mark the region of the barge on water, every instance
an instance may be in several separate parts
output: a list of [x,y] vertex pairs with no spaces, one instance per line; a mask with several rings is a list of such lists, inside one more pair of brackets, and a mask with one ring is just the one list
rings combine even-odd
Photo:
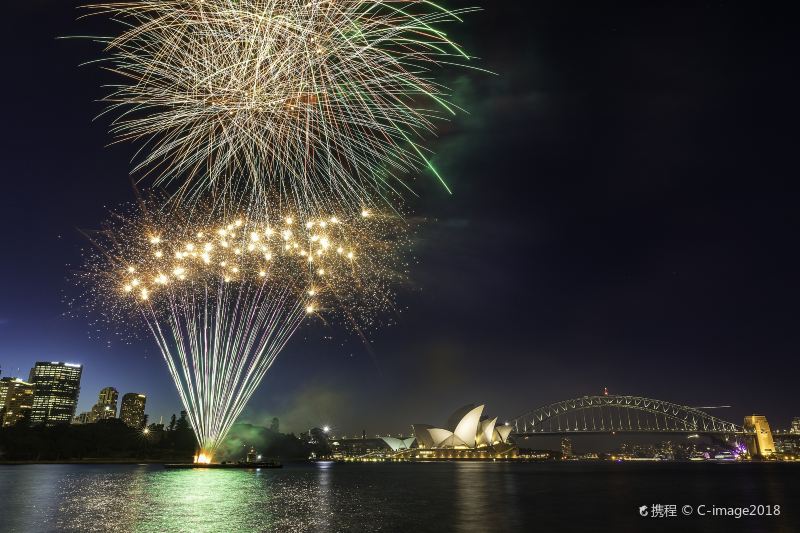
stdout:
[[274,468],[282,468],[282,464],[277,462],[266,461],[264,462],[248,462],[226,463],[180,463],[164,464],[165,469],[251,469]]

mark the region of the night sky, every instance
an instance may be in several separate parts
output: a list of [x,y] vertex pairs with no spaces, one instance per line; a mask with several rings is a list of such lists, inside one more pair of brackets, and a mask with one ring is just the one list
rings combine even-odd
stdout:
[[[450,197],[429,174],[418,176],[409,205],[420,220],[411,287],[399,295],[397,325],[370,333],[370,348],[338,328],[310,327],[298,334],[270,371],[241,419],[260,424],[277,415],[289,431],[329,423],[338,433],[406,431],[412,422],[443,424],[451,410],[469,402],[487,403],[486,412],[506,420],[545,403],[609,390],[694,405],[733,405],[714,414],[741,424],[743,414],[765,413],[774,427],[784,427],[799,414],[797,201],[798,81],[795,22],[785,14],[715,1],[685,9],[648,1],[650,7],[494,0],[451,31],[495,76],[450,70],[456,101],[470,111],[442,128],[435,161],[455,191]],[[111,208],[134,198],[128,174],[134,145],[109,145],[108,118],[99,118],[102,84],[113,80],[96,67],[78,65],[96,57],[100,46],[84,40],[57,40],[58,36],[107,33],[115,29],[102,19],[77,21],[76,1],[28,0],[4,5],[2,102],[0,220],[0,358],[3,375],[25,376],[35,360],[64,360],[85,365],[79,411],[89,410],[102,386],[147,393],[151,422],[181,409],[160,353],[146,336],[132,344],[107,341],[109,333],[92,331],[85,316],[65,317],[64,296],[75,292],[66,279],[87,243],[78,230],[96,228]]]

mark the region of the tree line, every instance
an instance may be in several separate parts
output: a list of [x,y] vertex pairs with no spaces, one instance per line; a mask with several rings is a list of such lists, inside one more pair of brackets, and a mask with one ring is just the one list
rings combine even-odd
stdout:
[[[20,424],[0,429],[0,461],[75,461],[101,459],[187,462],[192,460],[197,448],[195,436],[185,412],[181,412],[179,416],[173,415],[168,424],[151,424],[138,428],[130,427],[118,419],[109,419],[87,424],[65,424],[53,426],[31,426]],[[264,458],[287,460],[306,459],[312,455],[321,456],[330,451],[325,439],[308,439],[304,434],[301,439],[293,434],[279,433],[276,419],[269,429],[248,424],[235,424],[221,447],[215,459],[234,461],[244,459],[249,450],[253,449]]]

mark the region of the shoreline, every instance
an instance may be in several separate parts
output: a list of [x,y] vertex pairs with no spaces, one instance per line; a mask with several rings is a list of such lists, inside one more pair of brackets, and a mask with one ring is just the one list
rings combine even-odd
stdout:
[[[284,464],[327,462],[339,464],[364,465],[383,464],[421,464],[444,463],[460,463],[531,464],[613,464],[684,465],[688,464],[697,465],[709,464],[720,465],[798,465],[800,461],[690,461],[686,460],[670,461],[621,461],[599,460],[570,460],[566,461],[550,460],[495,460],[436,459],[420,460],[390,461],[352,461],[331,459],[327,460],[293,460],[285,461]],[[169,459],[129,459],[88,458],[84,459],[0,461],[0,466],[45,465],[149,465],[190,464],[191,460],[177,458]]]
[[165,464],[185,461],[186,459],[175,458],[171,459],[119,459],[97,458],[88,458],[84,459],[45,460],[0,461],[0,466],[9,465],[56,465],[61,464],[70,465],[79,464],[94,465],[111,464],[115,465],[146,464]]

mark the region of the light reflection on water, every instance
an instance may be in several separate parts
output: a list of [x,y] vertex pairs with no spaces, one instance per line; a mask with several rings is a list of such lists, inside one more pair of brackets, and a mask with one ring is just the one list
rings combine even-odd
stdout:
[[[101,531],[119,532],[386,531],[416,532],[421,531],[528,531],[533,523],[539,531],[600,530],[612,523],[617,531],[640,531],[644,525],[636,510],[641,503],[782,504],[787,511],[779,520],[736,522],[749,531],[800,531],[798,519],[791,511],[800,497],[796,467],[772,465],[670,465],[451,463],[419,464],[347,464],[319,463],[287,466],[278,470],[166,470],[157,465],[40,465],[0,466],[0,532]],[[731,523],[703,521],[703,531],[729,531]],[[702,524],[684,519],[680,526],[686,531]],[[665,526],[647,522],[648,531]]]

